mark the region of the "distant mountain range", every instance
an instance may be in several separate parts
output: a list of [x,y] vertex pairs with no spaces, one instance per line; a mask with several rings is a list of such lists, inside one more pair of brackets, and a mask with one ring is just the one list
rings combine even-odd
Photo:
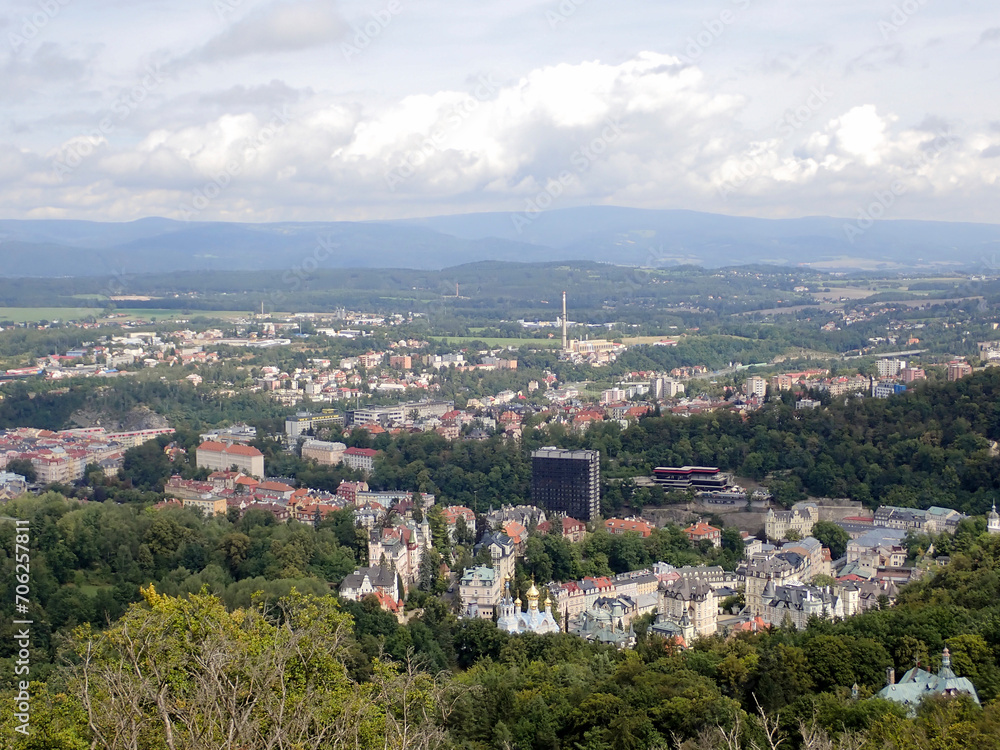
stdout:
[[0,277],[61,277],[184,271],[343,268],[396,268],[437,269],[478,261],[548,261],[583,260],[646,267],[692,264],[711,267],[760,263],[789,266],[807,265],[827,271],[960,269],[982,273],[994,272],[1000,260],[1000,225],[882,220],[862,231],[854,221],[824,217],[772,220],[672,210],[647,210],[601,206],[553,210],[537,214],[482,213],[397,221],[244,223],[188,222],[151,218],[125,223],[46,220],[0,220]]

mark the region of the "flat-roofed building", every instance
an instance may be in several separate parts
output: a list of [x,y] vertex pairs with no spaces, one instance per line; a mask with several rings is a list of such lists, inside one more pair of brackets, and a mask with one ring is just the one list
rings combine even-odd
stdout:
[[574,518],[589,521],[600,516],[600,452],[595,450],[563,450],[553,447],[546,447],[532,453],[532,501],[546,510],[562,513]]

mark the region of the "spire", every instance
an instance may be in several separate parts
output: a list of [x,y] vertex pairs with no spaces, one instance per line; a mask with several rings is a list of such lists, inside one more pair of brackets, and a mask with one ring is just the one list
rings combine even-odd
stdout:
[[938,673],[938,678],[947,680],[956,678],[956,675],[951,667],[951,661],[949,648],[945,647],[942,656],[942,663],[940,671]]

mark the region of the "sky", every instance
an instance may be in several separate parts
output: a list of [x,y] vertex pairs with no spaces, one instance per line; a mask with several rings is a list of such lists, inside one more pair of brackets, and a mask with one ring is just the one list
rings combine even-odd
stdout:
[[391,219],[482,211],[523,211],[593,205],[693,210],[772,218],[818,215],[1000,223],[1000,6],[993,0],[463,0],[9,0],[0,6],[0,219],[56,218],[125,221],[151,216],[200,221],[291,221]]

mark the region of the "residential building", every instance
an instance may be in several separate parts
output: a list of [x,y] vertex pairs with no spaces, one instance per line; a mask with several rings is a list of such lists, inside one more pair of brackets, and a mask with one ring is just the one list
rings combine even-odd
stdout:
[[344,500],[346,504],[356,504],[359,500],[359,494],[368,491],[369,487],[366,482],[354,482],[342,481],[336,490],[336,495]]
[[412,369],[412,359],[410,355],[391,355],[389,358],[389,365],[391,369],[407,370]]
[[339,442],[330,442],[311,439],[303,443],[301,450],[302,459],[313,460],[322,465],[335,465],[341,463],[344,458],[344,454],[347,449],[346,444]]
[[214,471],[227,470],[234,466],[239,470],[251,476],[259,478],[264,477],[264,456],[259,450],[250,446],[238,444],[226,444],[213,441],[207,441],[199,445],[196,452],[196,458],[197,466]]
[[0,471],[0,501],[9,500],[21,496],[27,492],[27,481],[25,477],[12,472]]
[[394,611],[402,604],[398,583],[399,579],[395,571],[380,567],[363,567],[346,576],[340,586],[339,591],[341,598],[350,601],[359,601],[367,596],[375,595],[383,609]]
[[904,564],[907,556],[906,550],[901,541],[905,538],[906,530],[889,528],[876,528],[850,541],[847,546],[846,557],[848,563],[859,563],[864,566],[873,569],[885,567],[898,568]]
[[762,400],[765,397],[767,389],[767,381],[765,378],[757,376],[749,376],[746,381],[746,393],[748,397],[752,396]]
[[585,537],[587,532],[586,525],[581,522],[571,518],[557,518],[552,521],[547,521],[537,524],[536,531],[541,534],[561,533],[564,538],[573,543],[581,542]]
[[706,582],[691,578],[683,578],[659,587],[659,601],[657,622],[669,621],[680,626],[683,618],[688,617],[695,636],[711,636],[717,631],[718,613],[718,605],[715,590]]
[[449,506],[442,509],[442,514],[448,526],[448,532],[450,541],[454,543],[456,539],[456,527],[460,518],[475,541],[477,527],[475,513],[470,509],[464,506]]
[[343,460],[344,464],[367,475],[371,473],[374,469],[374,462],[379,452],[373,449],[352,447],[343,450]]
[[901,371],[907,368],[907,361],[898,359],[889,358],[877,360],[877,370],[879,378],[894,378],[898,376]]
[[702,521],[699,521],[684,529],[683,531],[691,543],[695,544],[702,541],[709,541],[713,547],[721,547],[721,529],[712,526]]
[[225,497],[214,496],[209,494],[198,498],[187,498],[181,499],[183,506],[195,509],[199,511],[206,517],[210,517],[214,515],[225,515],[227,511],[227,502]]
[[741,569],[745,582],[745,602],[751,616],[758,616],[763,614],[763,590],[772,582],[781,585],[800,580],[806,566],[806,560],[800,555],[793,553],[781,553],[773,556],[763,556],[751,558]]
[[770,383],[773,391],[787,391],[791,390],[795,382],[791,376],[783,374],[779,374],[772,377]]
[[410,587],[417,583],[419,576],[419,567],[424,555],[431,545],[431,533],[426,517],[420,525],[411,520],[404,521],[395,526],[382,529],[374,529],[370,532],[368,544],[369,563],[394,570],[403,581],[404,591],[408,591]]
[[960,360],[954,360],[948,364],[947,371],[947,377],[948,381],[955,381],[972,374],[973,371],[971,366],[966,361]]
[[571,451],[548,447],[532,452],[532,501],[547,510],[564,513],[574,518],[591,521],[600,515],[600,452],[595,450]]
[[507,577],[513,579],[515,573],[516,553],[516,547],[512,539],[501,533],[495,532],[487,532],[473,549],[474,554],[478,555],[479,551],[485,547],[489,551],[492,568],[497,571],[501,579]]
[[[477,566],[465,570],[459,585],[459,591],[464,617],[475,618],[492,619],[496,608],[501,599],[501,580],[506,577],[500,576],[494,568],[485,566]],[[520,607],[520,599],[516,604]]]
[[810,586],[796,581],[781,586],[769,580],[761,596],[761,616],[767,625],[780,627],[789,621],[797,630],[805,628],[810,618],[817,617],[824,619],[844,618],[856,614],[859,610],[858,590],[852,585],[837,587],[830,586],[822,587]]
[[569,631],[589,641],[613,645],[620,649],[631,648],[636,644],[636,635],[631,624],[631,618],[634,613],[635,605],[628,597],[603,597],[585,610],[569,627]]
[[873,381],[871,394],[873,398],[884,399],[905,393],[908,387],[904,384],[889,382],[881,382]]

